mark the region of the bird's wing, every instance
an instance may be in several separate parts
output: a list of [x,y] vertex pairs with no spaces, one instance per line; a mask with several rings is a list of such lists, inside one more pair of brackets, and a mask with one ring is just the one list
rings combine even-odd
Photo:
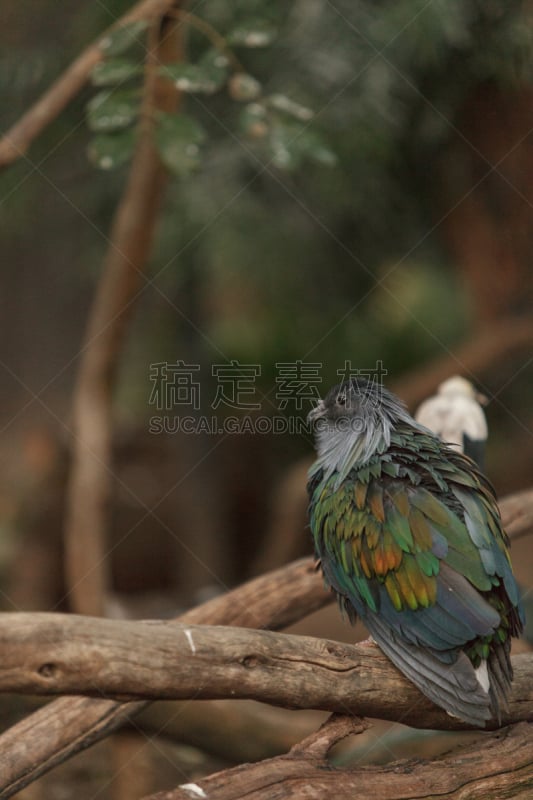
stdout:
[[509,583],[512,604],[514,583],[500,530],[498,542],[487,518],[480,522],[479,516],[489,512],[477,510],[479,501],[470,497],[470,487],[457,485],[457,508],[465,502],[469,508],[465,522],[439,498],[423,487],[375,474],[365,484],[355,479],[346,481],[336,492],[326,484],[312,510],[311,524],[326,579],[343,599],[343,604],[350,612],[350,605],[361,616],[378,643],[396,665],[429,696],[449,711],[477,724],[490,717],[490,698],[476,678],[474,666],[461,650],[476,639],[488,651],[488,643],[500,629],[501,615],[489,601],[493,588]]

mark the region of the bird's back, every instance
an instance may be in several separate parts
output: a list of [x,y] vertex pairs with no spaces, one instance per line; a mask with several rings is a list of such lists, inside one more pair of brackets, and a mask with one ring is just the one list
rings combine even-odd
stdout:
[[479,726],[492,715],[499,717],[506,701],[512,675],[509,653],[511,635],[519,635],[522,624],[517,591],[493,489],[468,458],[441,443],[436,437],[403,423],[393,431],[389,448],[352,470],[339,484],[336,473],[326,476],[320,468],[311,471],[309,485],[311,530],[327,583],[334,589],[350,618],[359,614],[384,652],[423,692],[449,712]]

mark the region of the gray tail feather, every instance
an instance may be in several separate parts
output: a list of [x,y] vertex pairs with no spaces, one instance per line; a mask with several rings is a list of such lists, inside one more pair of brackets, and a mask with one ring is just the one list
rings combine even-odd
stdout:
[[511,687],[511,683],[513,675],[513,671],[510,659],[510,649],[509,641],[492,651],[488,659],[487,663],[489,675],[490,689],[489,693],[492,713],[501,725],[501,710],[509,711],[508,697]]
[[460,653],[455,663],[448,665],[440,661],[428,651],[409,644],[399,639],[380,617],[365,618],[365,623],[378,644],[383,651],[406,677],[420,689],[433,702],[451,714],[474,726],[484,727],[487,720],[491,718],[493,707],[492,697],[478,683],[473,666],[465,654]]

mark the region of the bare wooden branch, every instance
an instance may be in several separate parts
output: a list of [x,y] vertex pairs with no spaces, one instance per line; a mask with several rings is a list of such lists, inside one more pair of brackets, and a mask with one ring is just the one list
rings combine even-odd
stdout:
[[183,37],[177,35],[178,23],[169,20],[170,29],[158,19],[153,22],[147,60],[142,113],[138,127],[137,143],[124,193],[114,219],[101,277],[90,313],[73,400],[73,456],[67,489],[65,519],[65,567],[71,608],[78,613],[100,615],[104,613],[106,592],[109,582],[109,561],[107,555],[107,535],[112,469],[112,399],[119,358],[136,297],[143,282],[143,274],[152,244],[166,177],[166,173],[155,147],[153,131],[153,108],[169,111],[177,107],[178,95],[173,83],[160,77],[156,68],[158,63],[183,57]]
[[[158,621],[135,622],[43,613],[5,613],[0,618],[0,642],[3,650],[0,665],[0,692],[19,692],[35,694],[82,694],[91,696],[136,699],[254,699],[285,707],[322,709],[399,721],[417,727],[464,731],[468,726],[437,708],[398,672],[375,645],[366,643],[354,646],[314,638],[232,627],[187,625]],[[529,719],[533,712],[533,654],[514,657],[515,677],[509,710],[502,715],[504,724]]]
[[355,716],[350,716],[338,714],[332,714],[319,728],[304,739],[292,747],[289,752],[289,757],[303,756],[309,758],[325,760],[333,746],[343,739],[353,735],[362,733],[370,727],[368,722]]
[[107,33],[125,24],[154,17],[162,17],[174,4],[174,0],[143,0],[133,7],[79,55],[31,108],[0,138],[0,170],[10,165],[25,153],[33,141],[59,114],[80,91],[87,81],[93,68],[103,57],[101,43]]
[[[440,797],[450,800],[501,800],[505,797],[517,800],[530,800],[533,781],[533,738],[530,724],[521,723],[482,738],[467,746],[430,761],[415,759],[398,761],[384,766],[344,770],[334,769],[321,753],[293,750],[289,754],[255,764],[247,764],[203,778],[196,783],[183,785],[172,791],[158,793],[144,800],[186,800],[203,797],[213,800],[298,800],[315,800],[332,797],[336,800],[352,800],[365,797],[380,800],[433,800]],[[349,719],[344,726],[337,721],[339,738],[343,738],[350,723]],[[336,730],[332,730],[326,745],[334,743]]]
[[[54,767],[118,729],[130,718],[147,706],[145,701],[122,703],[111,700],[76,697],[68,697],[55,700],[0,735],[0,798],[8,798]],[[183,615],[182,620],[197,624],[221,624],[229,620],[234,625],[251,625],[261,628],[278,628],[296,622],[307,613],[331,602],[331,596],[324,591],[322,580],[311,559],[304,559],[253,580]]]
[[[0,735],[0,798],[8,798],[55,766],[116,730],[147,705],[144,701],[121,703],[109,700],[76,697],[57,699]],[[228,621],[235,625],[280,628],[331,602],[331,597],[323,590],[321,574],[317,573],[311,558],[302,560],[254,580],[187,613],[182,619],[190,624],[221,624]],[[506,503],[502,502],[502,513],[506,523]]]

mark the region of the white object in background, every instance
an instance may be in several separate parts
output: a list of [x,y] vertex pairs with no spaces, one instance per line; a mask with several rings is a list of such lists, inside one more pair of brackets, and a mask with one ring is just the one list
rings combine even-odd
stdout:
[[438,435],[444,441],[469,456],[483,469],[485,445],[488,434],[487,424],[482,405],[487,402],[487,398],[477,392],[472,383],[460,376],[453,376],[439,385],[437,393],[422,403],[415,414],[416,421]]

